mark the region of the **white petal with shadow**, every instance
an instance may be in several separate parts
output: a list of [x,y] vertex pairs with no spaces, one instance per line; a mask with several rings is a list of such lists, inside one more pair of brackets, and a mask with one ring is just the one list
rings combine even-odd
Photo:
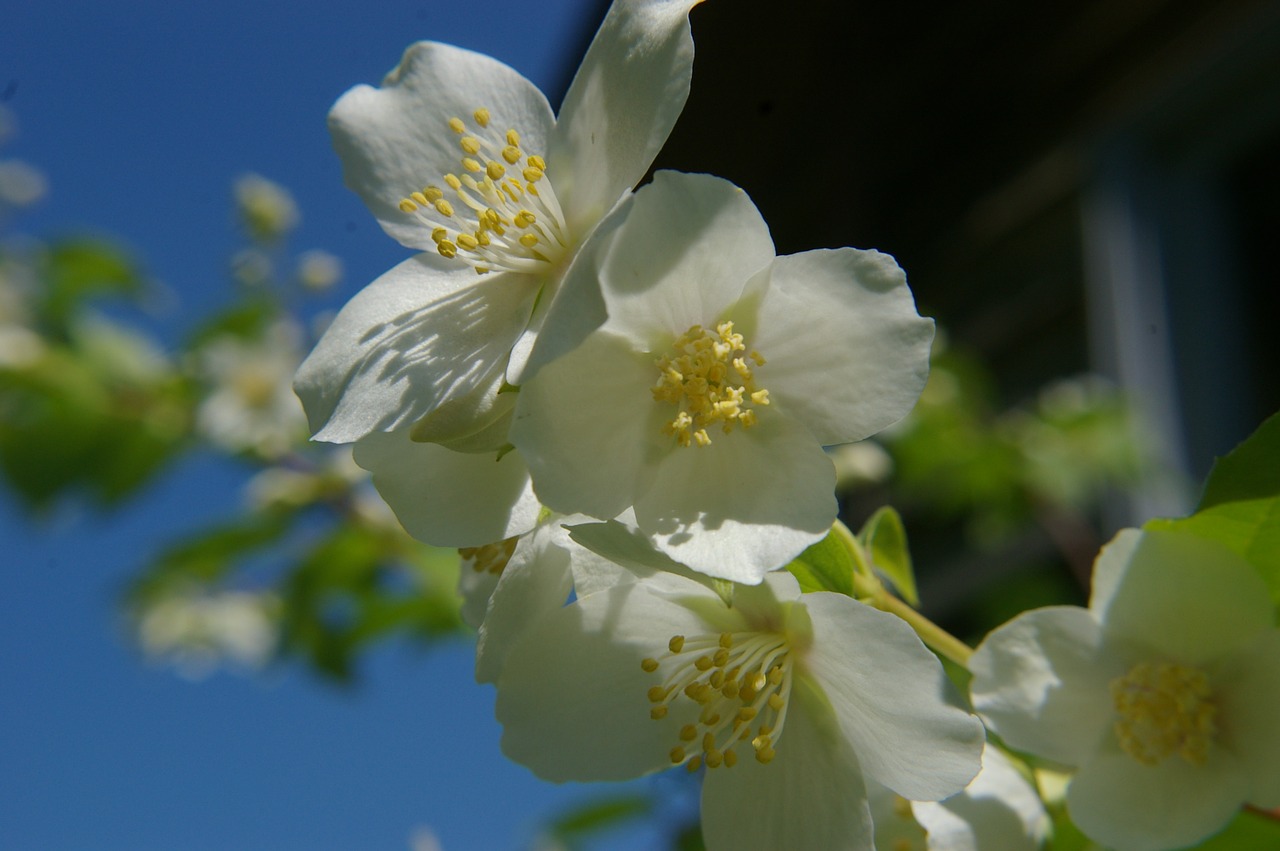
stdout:
[[536,292],[536,282],[526,276],[498,274],[478,278],[471,268],[445,268],[443,258],[422,254],[400,264],[365,288],[343,308],[298,372],[294,384],[318,441],[352,442],[372,432],[389,431],[421,419],[438,406],[471,392],[492,379],[493,370],[504,366],[511,345],[526,325]]

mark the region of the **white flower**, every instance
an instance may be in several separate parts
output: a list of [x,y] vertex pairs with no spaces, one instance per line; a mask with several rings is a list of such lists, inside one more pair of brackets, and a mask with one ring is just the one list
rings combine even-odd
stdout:
[[1246,802],[1268,810],[1280,804],[1280,727],[1276,723],[1276,707],[1280,705],[1280,632],[1264,581],[1250,565],[1213,541],[1175,532],[1124,530],[1102,550],[1096,562],[1090,608],[1052,607],[1025,613],[990,634],[971,659],[973,704],[1009,746],[1079,769],[1066,792],[1071,819],[1091,838],[1122,851],[1175,848],[1193,844],[1220,830]]
[[556,510],[608,519],[633,505],[639,526],[669,557],[710,575],[752,584],[826,534],[836,514],[834,466],[821,447],[862,439],[903,417],[914,404],[925,382],[934,323],[917,315],[903,272],[888,255],[849,248],[776,257],[767,227],[748,197],[730,183],[710,176],[661,172],[608,217],[564,284],[564,309],[548,320],[520,392],[510,439],[526,458],[538,498]]
[[272,326],[258,340],[245,340],[230,336],[220,337],[207,344],[197,353],[200,373],[213,384],[211,391],[198,407],[196,414],[197,427],[205,437],[215,444],[232,451],[254,451],[268,457],[276,457],[288,451],[303,433],[305,424],[303,412],[290,386],[290,380],[299,361],[300,330],[291,322],[281,321]]
[[580,598],[635,576],[572,540],[564,524],[585,522],[588,518],[547,513],[530,533],[477,548],[463,548],[459,590],[463,597],[462,618],[479,631],[476,659],[476,677],[479,682],[496,682],[510,648],[544,616],[563,607],[571,592]]
[[300,216],[292,194],[282,186],[260,175],[249,173],[236,178],[233,189],[238,208],[238,213],[246,229],[252,237],[268,242],[277,241],[297,226]]
[[475,547],[528,532],[535,524],[541,508],[532,490],[526,466],[519,452],[507,452],[496,458],[493,452],[476,453],[456,451],[437,444],[412,441],[406,431],[371,434],[354,445],[354,458],[360,466],[371,472],[374,485],[409,535],[430,544],[445,547]]
[[[493,426],[509,414],[514,395],[498,393],[505,383],[518,384],[522,365],[562,275],[597,222],[641,179],[672,127],[688,94],[693,54],[687,12],[698,0],[618,0],[608,13],[567,94],[558,119],[534,84],[493,58],[428,41],[412,45],[380,89],[359,85],[341,98],[330,113],[330,126],[348,185],[361,196],[386,231],[405,246],[425,251],[378,278],[344,308],[298,373],[296,384],[318,441],[352,442],[372,433],[413,429],[416,440],[448,443]],[[506,442],[504,428],[489,428],[495,449]]]
[[875,828],[875,847],[884,851],[1033,851],[1041,846],[1048,832],[1049,818],[1036,790],[999,749],[989,744],[983,751],[983,768],[963,791],[941,801],[910,801],[874,783],[869,787],[872,814]]
[[226,662],[244,668],[256,669],[268,662],[276,647],[275,611],[279,603],[273,595],[242,592],[179,594],[164,598],[148,606],[142,614],[137,627],[139,640],[145,652],[154,658],[171,661],[185,677],[196,679],[205,677],[220,663]]
[[509,652],[498,679],[497,716],[504,726],[503,752],[549,781],[623,780],[675,765],[708,769],[703,788],[703,831],[708,848],[777,848],[830,851],[870,848],[872,833],[864,777],[917,800],[939,799],[962,789],[978,770],[984,730],[976,718],[944,701],[949,688],[939,663],[902,620],[835,593],[803,594],[789,573],[773,573],[759,586],[737,586],[731,608],[703,582],[672,573],[656,572],[588,594],[541,618]]
[[343,266],[340,259],[325,250],[314,249],[302,253],[297,260],[296,276],[300,284],[310,291],[321,292],[332,288],[341,279]]

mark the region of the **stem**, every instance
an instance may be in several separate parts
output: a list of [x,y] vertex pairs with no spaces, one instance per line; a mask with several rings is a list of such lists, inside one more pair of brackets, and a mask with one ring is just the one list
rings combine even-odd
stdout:
[[926,645],[945,658],[966,669],[973,650],[963,642],[943,629],[905,602],[891,594],[873,570],[873,563],[852,531],[842,522],[837,519],[832,528],[832,532],[850,554],[855,564],[853,583],[855,595],[870,605],[895,615],[907,622]]
[[908,623],[928,647],[959,666],[967,668],[968,662],[974,651],[967,645],[937,625],[906,603],[883,590],[879,596],[869,602],[876,607],[896,615]]

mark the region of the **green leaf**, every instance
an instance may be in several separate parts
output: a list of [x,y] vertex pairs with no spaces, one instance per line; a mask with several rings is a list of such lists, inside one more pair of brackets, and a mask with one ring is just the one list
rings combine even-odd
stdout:
[[1253,564],[1267,581],[1273,600],[1280,605],[1280,415],[1275,415],[1263,423],[1257,431],[1230,453],[1217,461],[1209,477],[1197,512],[1189,517],[1178,519],[1156,519],[1145,524],[1145,528],[1183,531],[1214,540],[1226,546]]
[[653,811],[654,803],[650,796],[635,794],[596,799],[577,806],[559,817],[550,826],[550,832],[556,838],[567,843],[572,843],[589,835],[618,828],[629,822],[648,816]]
[[812,545],[788,565],[787,569],[795,576],[804,592],[821,591],[832,591],[850,596],[853,596],[853,574],[856,566],[851,555],[833,531],[820,541]]
[[1273,849],[1280,848],[1280,820],[1266,817],[1250,811],[1243,811],[1220,833],[1199,845],[1195,846],[1194,851],[1257,851],[1257,849]]
[[43,317],[55,333],[61,334],[70,318],[77,312],[86,298],[99,295],[136,296],[142,292],[144,279],[136,260],[120,247],[101,240],[79,238],[60,241],[49,247],[42,272],[46,296],[42,309]]
[[905,601],[916,608],[920,604],[904,527],[900,516],[892,506],[883,506],[873,514],[858,534],[858,538],[871,557],[874,567],[887,577]]

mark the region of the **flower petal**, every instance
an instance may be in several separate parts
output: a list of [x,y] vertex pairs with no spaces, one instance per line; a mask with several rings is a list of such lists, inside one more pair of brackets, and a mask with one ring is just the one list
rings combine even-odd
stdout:
[[1109,680],[1124,673],[1128,660],[1110,657],[1101,645],[1101,630],[1089,610],[1064,606],[1038,609],[1019,616],[990,633],[975,652],[968,666],[973,675],[970,687],[973,704],[990,726],[1012,747],[1070,766],[1079,766],[1093,754],[1113,721]]
[[983,769],[962,793],[940,802],[914,802],[911,807],[915,817],[927,832],[929,851],[1034,851],[1040,847],[1049,829],[1049,820],[1038,793],[998,748],[989,744],[983,752]]
[[[342,164],[346,185],[359,194],[389,235],[408,247],[435,251],[429,229],[399,209],[400,200],[427,185],[440,183],[444,174],[461,171],[459,137],[447,124],[455,116],[473,127],[472,114],[479,108],[489,109],[494,125],[519,131],[522,147],[532,153],[545,153],[555,120],[546,99],[534,85],[511,68],[487,56],[444,44],[422,41],[407,48],[397,69],[388,74],[379,89],[359,84],[341,97],[329,113],[329,129]],[[474,278],[474,270],[463,267]]]
[[830,724],[830,710],[812,695],[798,694],[773,761],[766,765],[745,757],[733,767],[709,771],[704,780],[702,802],[703,833],[708,848],[783,849],[790,851],[857,851],[873,847],[871,815],[857,755]]
[[902,271],[891,257],[878,252],[849,249],[811,251],[776,259],[760,310],[759,330],[751,343],[768,359],[757,375],[779,408],[805,424],[823,446],[860,440],[903,418],[915,404],[927,379],[934,321],[919,317]]
[[[710,327],[743,297],[750,279],[774,260],[774,250],[767,226],[747,194],[727,181],[710,176],[661,171],[654,175],[653,182],[636,192],[632,202],[618,213],[625,216],[599,264],[599,279],[609,318],[602,327],[636,342],[639,347],[660,356],[653,346],[666,347],[696,323]],[[728,317],[740,323],[755,321],[754,306],[749,315]]]
[[1100,552],[1095,564],[1095,590],[1089,606],[1103,624],[1107,634],[1166,653],[1175,660],[1189,664],[1205,663],[1249,645],[1261,632],[1274,624],[1274,610],[1264,581],[1252,566],[1223,546],[1201,537],[1178,532],[1124,530]]
[[539,526],[519,540],[491,595],[485,619],[479,630],[476,652],[476,680],[482,683],[495,682],[500,674],[510,650],[535,623],[564,605],[573,587],[569,547],[581,548],[572,543],[556,522]]
[[478,280],[472,269],[446,267],[444,259],[423,253],[398,265],[357,294],[341,311],[298,371],[294,384],[317,440],[340,443],[351,442],[375,431],[389,431],[421,419],[439,405],[466,395],[492,379],[494,370],[503,367],[511,345],[526,324],[536,296],[536,284],[524,275],[496,274]]
[[678,446],[671,437],[649,488],[634,501],[638,526],[651,537],[656,547],[677,561],[707,575],[749,584],[759,583],[765,573],[783,565],[827,534],[835,517],[834,466],[805,429],[781,416],[765,415],[753,427],[726,434],[716,432],[709,446]]
[[[656,683],[641,667],[641,660],[661,652],[671,636],[706,631],[702,620],[682,604],[650,593],[638,583],[628,583],[585,597],[544,617],[509,653],[498,682],[496,716],[503,725],[502,749],[508,757],[530,768],[541,778],[557,782],[629,779],[672,765],[668,756],[681,726],[697,718],[698,704],[690,700],[673,701],[668,716],[658,722],[650,718],[647,690]],[[688,594],[716,600],[714,593],[686,580]]]
[[459,453],[434,444],[414,443],[403,431],[371,434],[355,444],[355,462],[373,474],[373,483],[410,535],[429,544],[447,547],[480,546],[526,532],[535,526],[540,507],[531,489],[526,466],[517,452],[508,452],[495,461],[496,453]]
[[668,136],[685,104],[690,86],[694,50],[687,13],[700,0],[619,0],[613,3],[566,94],[548,153],[549,172],[564,198],[568,220],[575,232],[582,233],[609,211],[618,198],[640,181]]
[[[812,644],[803,665],[833,706],[840,729],[853,748],[867,776],[911,800],[937,800],[962,790],[980,769],[984,729],[979,720],[961,708],[940,663],[904,621],[839,594],[816,591],[802,596],[813,624]],[[778,752],[789,746],[789,723],[779,741]]]
[[1159,851],[1193,845],[1223,828],[1244,803],[1248,785],[1235,759],[1220,749],[1211,750],[1208,763],[1197,767],[1178,757],[1169,758],[1154,766],[1143,765],[1112,745],[1080,769],[1067,789],[1067,807],[1072,820],[1090,838],[1119,851]]
[[1277,709],[1280,705],[1280,631],[1272,629],[1266,632],[1250,647],[1230,660],[1214,679],[1214,689],[1221,715],[1220,744],[1238,758],[1250,781],[1251,786],[1246,801],[1265,810],[1280,807],[1280,726],[1277,722]]
[[650,357],[634,351],[627,342],[607,334],[593,336],[577,349],[543,368],[521,388],[509,439],[525,456],[541,502],[563,513],[581,512],[603,520],[613,518],[630,505],[653,447],[660,437],[661,412],[653,401],[649,390],[657,372]]

